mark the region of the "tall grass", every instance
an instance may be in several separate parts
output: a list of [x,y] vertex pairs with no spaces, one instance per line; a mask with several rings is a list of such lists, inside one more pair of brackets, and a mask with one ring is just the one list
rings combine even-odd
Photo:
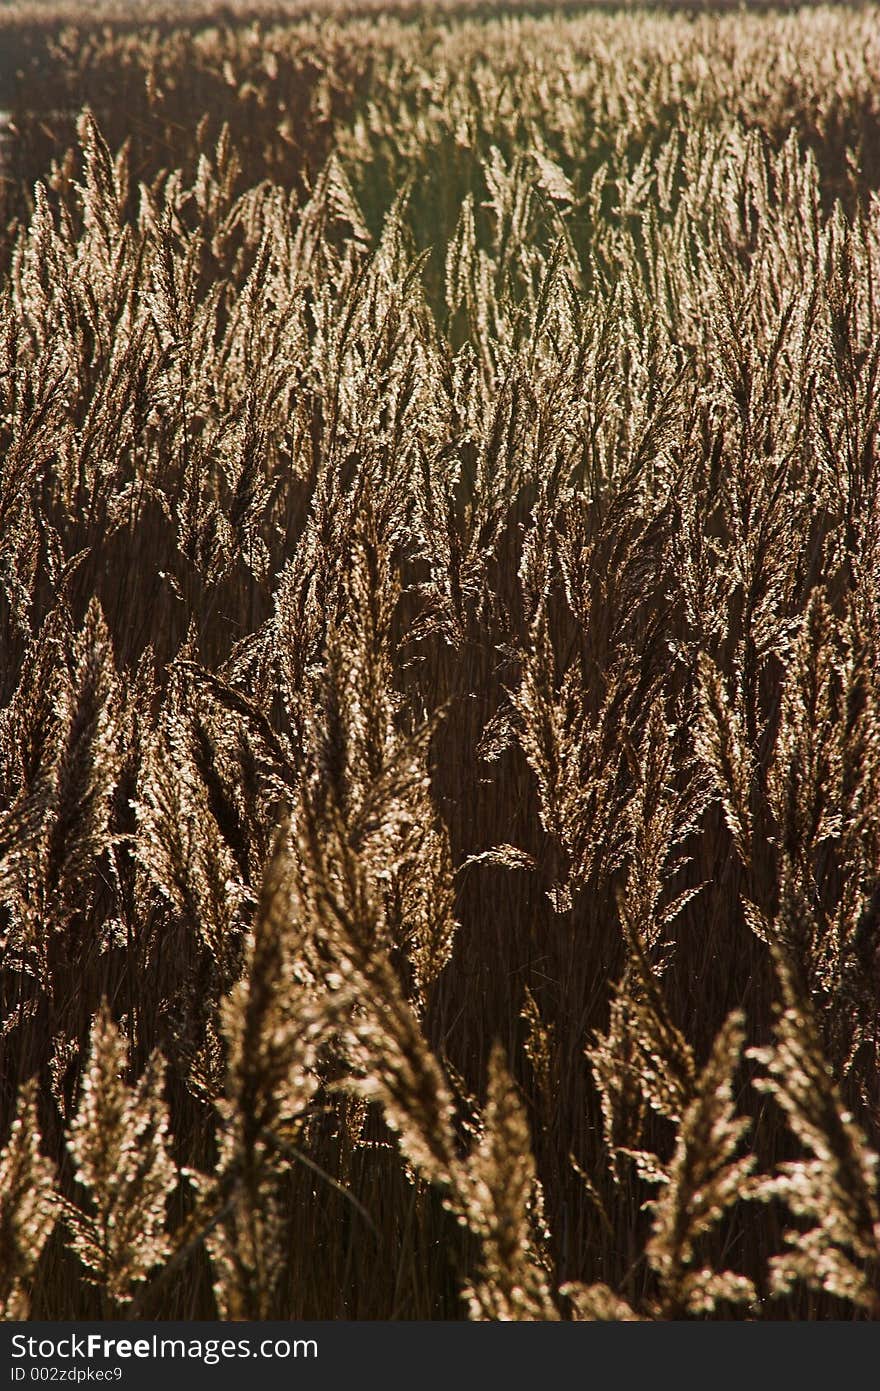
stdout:
[[41,49],[42,85],[20,86],[7,177],[10,224],[0,297],[0,1308],[5,1317],[718,1318],[874,1317],[878,1311],[878,970],[880,966],[880,303],[877,12],[823,8],[790,14],[345,18],[116,27]]

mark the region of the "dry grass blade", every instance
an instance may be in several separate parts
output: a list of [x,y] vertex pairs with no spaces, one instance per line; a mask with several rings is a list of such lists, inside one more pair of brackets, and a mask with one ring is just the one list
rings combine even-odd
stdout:
[[457,1198],[463,1217],[481,1242],[481,1279],[464,1290],[471,1319],[516,1320],[552,1320],[559,1317],[551,1294],[550,1274],[542,1257],[537,1184],[528,1126],[500,1047],[496,1046],[490,1060],[487,1097],[482,1119],[482,1135],[468,1161],[467,1172]]
[[777,1174],[761,1179],[755,1191],[764,1200],[779,1198],[802,1224],[785,1231],[785,1251],[770,1260],[770,1285],[776,1295],[785,1295],[798,1281],[874,1312],[878,1303],[878,1261],[880,1257],[880,1210],[877,1187],[877,1156],[844,1104],[825,1055],[811,1005],[799,992],[795,978],[780,953],[777,960],[784,1001],[777,1018],[773,1045],[752,1050],[752,1055],[767,1071],[754,1084],[778,1103],[805,1157],[780,1164]]
[[75,1167],[75,1180],[86,1190],[86,1202],[64,1202],[64,1216],[71,1235],[71,1245],[94,1283],[103,1291],[107,1308],[124,1308],[133,1297],[136,1286],[169,1256],[171,1248],[166,1229],[166,1204],[178,1181],[178,1171],[169,1151],[169,1116],[163,1096],[164,1068],[156,1056],[150,1059],[143,1075],[133,1087],[124,1080],[129,1064],[127,1042],[105,1006],[95,1017],[91,1032],[90,1053],[79,1106],[69,1129],[68,1148]]
[[0,1313],[5,1320],[21,1320],[29,1317],[31,1304],[30,1293],[38,1260],[56,1222],[58,1211],[54,1165],[42,1154],[37,1112],[37,1082],[33,1079],[20,1089],[14,1121],[0,1161],[0,1279]]

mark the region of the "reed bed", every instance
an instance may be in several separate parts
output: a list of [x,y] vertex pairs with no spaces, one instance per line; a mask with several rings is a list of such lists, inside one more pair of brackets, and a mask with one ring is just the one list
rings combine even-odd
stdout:
[[880,17],[873,7],[762,13],[576,13],[195,11],[185,26],[158,10],[137,21],[28,5],[3,14],[17,68],[8,74],[0,328],[0,1313],[7,1318],[758,1319],[875,1318],[880,1310],[878,1016],[880,930]]

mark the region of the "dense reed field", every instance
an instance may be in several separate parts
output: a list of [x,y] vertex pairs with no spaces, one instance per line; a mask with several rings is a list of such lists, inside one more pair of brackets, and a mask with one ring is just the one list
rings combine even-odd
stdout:
[[880,1312],[880,441],[880,12],[839,7],[750,14],[375,12],[154,12],[152,24],[30,4],[3,11],[4,235],[0,255],[0,1312],[5,1317],[634,1319],[876,1317]]

